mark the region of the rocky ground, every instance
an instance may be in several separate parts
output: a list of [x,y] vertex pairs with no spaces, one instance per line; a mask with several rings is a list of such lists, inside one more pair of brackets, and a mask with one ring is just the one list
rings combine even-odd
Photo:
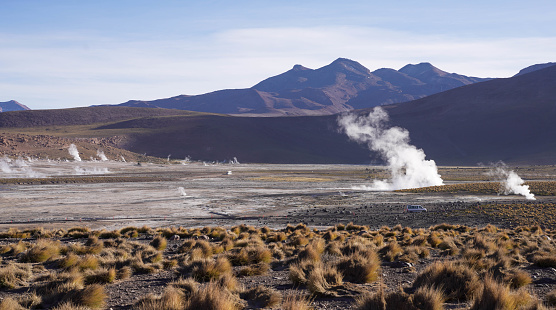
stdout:
[[[441,194],[356,191],[356,186],[365,185],[374,174],[384,174],[380,168],[372,171],[362,166],[322,165],[256,165],[176,162],[163,164],[145,164],[114,162],[55,162],[37,161],[25,163],[28,168],[41,173],[46,178],[75,177],[77,182],[69,184],[0,184],[1,211],[0,232],[14,227],[21,229],[40,226],[44,228],[85,226],[95,229],[113,230],[129,226],[172,227],[190,227],[221,226],[227,228],[241,224],[282,229],[289,224],[304,223],[312,229],[324,230],[331,226],[351,223],[368,226],[370,230],[377,230],[384,226],[395,227],[427,228],[442,223],[459,224],[471,227],[483,227],[489,223],[504,228],[513,228],[520,224],[498,217],[487,217],[479,212],[460,212],[486,204],[529,203],[520,196],[482,195],[459,193]],[[351,288],[347,286],[338,298],[315,298],[311,304],[316,309],[351,309],[354,297],[364,288],[374,288],[382,282],[388,290],[408,287],[419,272],[433,261],[447,259],[437,250],[433,250],[430,257],[418,260],[411,272],[391,263],[383,263],[380,281]],[[149,274],[136,274],[129,279],[106,285],[108,296],[106,309],[128,309],[139,298],[149,293],[160,294],[167,283],[179,277],[175,270]],[[263,284],[285,293],[303,288],[294,287],[288,277],[287,263],[273,262],[269,274],[238,279],[247,288]],[[539,296],[543,296],[556,287],[556,270],[527,265],[526,269],[533,279],[530,290]],[[86,176],[139,177],[165,178],[165,181],[116,182],[96,183],[80,182],[75,167],[91,172]],[[410,214],[402,212],[406,204],[418,204],[427,208],[428,212]],[[181,241],[170,241],[164,256],[172,256]],[[538,197],[536,203],[555,204],[556,197]],[[445,304],[448,309],[462,309],[469,306],[464,303]],[[482,169],[478,177],[466,170],[459,176],[482,178]],[[137,241],[147,243],[151,240],[139,238]],[[9,292],[0,292],[0,296],[9,296]],[[455,169],[448,169],[455,179]],[[14,176],[4,173],[2,177],[9,178]],[[2,239],[0,245],[10,242]],[[11,171],[18,171],[14,165]]]

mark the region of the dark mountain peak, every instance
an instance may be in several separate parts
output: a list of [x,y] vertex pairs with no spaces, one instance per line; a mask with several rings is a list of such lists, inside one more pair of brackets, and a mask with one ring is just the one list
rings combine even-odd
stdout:
[[525,74],[539,70],[556,65],[556,63],[552,62],[547,63],[537,64],[525,68],[521,70],[515,75],[513,76],[517,76]]
[[299,64],[297,64],[289,71],[298,71],[313,70],[311,69],[310,69]]
[[331,69],[335,71],[346,72],[346,71],[360,75],[370,75],[370,70],[365,67],[358,62],[345,58],[338,58],[330,64],[318,70],[327,69]]
[[421,62],[423,63],[415,64],[409,64],[400,69],[399,72],[404,73],[410,76],[419,78],[418,77],[420,76],[434,74],[441,76],[445,75],[448,73],[437,68],[431,64],[427,62]]
[[490,79],[472,77],[453,73],[449,73],[439,69],[428,62],[424,62],[415,65],[413,64],[409,64],[400,69],[399,72],[415,78],[431,86],[433,91],[432,93],[444,91],[449,89],[471,84],[488,80]]
[[26,110],[31,110],[28,107],[14,100],[9,100],[11,101],[4,102],[0,102],[0,111],[3,112],[13,111]]

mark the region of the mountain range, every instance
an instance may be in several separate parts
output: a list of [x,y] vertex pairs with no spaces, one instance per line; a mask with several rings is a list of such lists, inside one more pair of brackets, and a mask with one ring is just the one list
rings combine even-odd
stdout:
[[484,81],[490,79],[471,77],[442,71],[429,63],[409,64],[398,70],[383,68],[372,72],[358,62],[341,57],[330,64],[318,69],[311,69],[296,64],[291,70],[264,80],[250,88],[221,90],[205,94],[193,96],[183,95],[150,101],[131,100],[119,106],[138,107],[167,108],[203,112],[250,116],[292,116],[329,115],[352,110],[414,100],[436,93],[462,86]]
[[[20,111],[0,113],[0,130],[21,133],[50,133],[65,137],[90,138],[119,136],[117,146],[133,152],[161,157],[183,158],[187,156],[200,160],[222,160],[236,157],[243,162],[284,163],[381,163],[381,158],[365,147],[349,140],[338,128],[336,115],[285,117],[249,117],[186,111],[173,109],[103,106],[95,107],[54,110]],[[553,123],[556,116],[556,65],[534,65],[509,78],[500,78],[466,85],[411,101],[382,106],[390,114],[390,125],[409,129],[411,143],[424,150],[428,158],[442,165],[474,165],[502,160],[509,164],[531,165],[536,164],[556,164],[556,128]],[[278,87],[271,84],[275,77],[260,83],[259,87]],[[368,114],[371,108],[352,111],[352,113]],[[318,82],[305,72],[308,81],[318,86]]]

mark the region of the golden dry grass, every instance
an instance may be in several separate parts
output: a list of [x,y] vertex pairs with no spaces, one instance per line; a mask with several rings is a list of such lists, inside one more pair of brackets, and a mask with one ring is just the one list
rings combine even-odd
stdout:
[[[119,281],[134,281],[135,274],[168,271],[175,276],[186,278],[166,284],[168,293],[145,297],[141,303],[134,304],[136,309],[207,307],[241,308],[247,305],[262,307],[267,297],[276,308],[280,300],[270,287],[244,290],[244,285],[252,280],[235,277],[267,276],[275,267],[289,272],[289,281],[296,293],[307,293],[317,299],[355,293],[375,288],[382,273],[401,262],[425,264],[424,268],[405,268],[403,272],[413,272],[414,284],[406,291],[383,292],[379,295],[370,293],[367,297],[388,309],[392,307],[403,307],[409,309],[442,309],[444,299],[459,303],[466,301],[482,310],[483,304],[492,305],[493,295],[520,305],[537,307],[539,298],[515,291],[533,288],[530,268],[551,267],[556,253],[554,239],[556,233],[549,228],[538,225],[521,226],[514,229],[504,229],[490,225],[478,228],[449,224],[439,224],[426,229],[413,229],[399,225],[374,230],[351,223],[320,231],[312,229],[303,224],[291,225],[279,230],[242,225],[229,228],[217,227],[190,228],[176,227],[155,229],[130,227],[116,231],[121,237],[104,239],[98,238],[107,231],[93,231],[76,227],[68,231],[35,229],[24,234],[14,230],[4,233],[11,236],[33,234],[56,237],[42,237],[40,241],[12,239],[3,240],[0,264],[0,289],[10,293],[13,288],[27,286],[37,294],[35,298],[14,299],[28,309],[36,298],[47,307],[62,307],[61,301],[72,302],[65,307],[102,307],[106,292],[102,285]],[[179,235],[185,238],[174,247],[160,248],[146,237],[154,236],[166,241],[164,235]],[[308,303],[290,301],[287,296],[280,307],[287,309],[303,309]],[[492,293],[501,288],[509,290],[509,300]],[[481,280],[491,275],[497,285],[483,286]],[[131,240],[124,235],[138,233],[143,239]],[[43,252],[49,253],[46,260],[38,254]],[[221,295],[207,296],[218,289]],[[551,295],[541,296],[548,303]],[[58,238],[72,238],[61,243]],[[56,251],[45,251],[50,246]],[[228,303],[221,301],[224,295]],[[375,305],[369,300],[366,305]]]

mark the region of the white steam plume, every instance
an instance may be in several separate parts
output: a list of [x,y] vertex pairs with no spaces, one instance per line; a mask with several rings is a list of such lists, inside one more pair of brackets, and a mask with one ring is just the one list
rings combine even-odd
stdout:
[[377,107],[367,116],[358,116],[351,114],[343,115],[338,118],[338,123],[351,140],[361,143],[366,143],[370,150],[378,152],[383,159],[387,162],[391,175],[391,180],[375,180],[372,186],[363,188],[369,190],[392,190],[423,187],[430,186],[443,185],[443,181],[437,170],[437,167],[434,161],[425,159],[426,155],[422,149],[418,149],[409,143],[409,133],[405,128],[395,127],[388,128],[385,124],[388,120],[388,115],[384,109]]
[[96,168],[98,167],[92,168],[84,168],[76,166],[75,168],[74,166],[74,174],[77,175],[82,175],[101,174],[105,174],[109,173],[109,172],[108,168]]
[[74,161],[76,161],[80,162],[81,160],[79,153],[75,144],[71,144],[68,149],[69,154],[74,158]]
[[1,159],[0,160],[0,170],[4,173],[12,173],[12,170],[9,163],[11,162],[11,158],[10,160],[9,158],[5,156]]
[[490,171],[489,174],[492,175],[501,180],[501,188],[500,192],[505,195],[512,194],[516,194],[524,196],[527,200],[536,200],[535,196],[530,191],[528,185],[523,185],[524,181],[518,175],[516,172],[507,170],[507,166],[502,162],[500,162],[496,165],[495,169]]
[[178,192],[181,194],[179,195],[186,197],[184,196],[188,196],[187,195],[184,188],[182,187],[178,187]]
[[105,155],[103,151],[99,150],[97,150],[97,155],[101,160],[102,161],[108,161],[108,159]]

